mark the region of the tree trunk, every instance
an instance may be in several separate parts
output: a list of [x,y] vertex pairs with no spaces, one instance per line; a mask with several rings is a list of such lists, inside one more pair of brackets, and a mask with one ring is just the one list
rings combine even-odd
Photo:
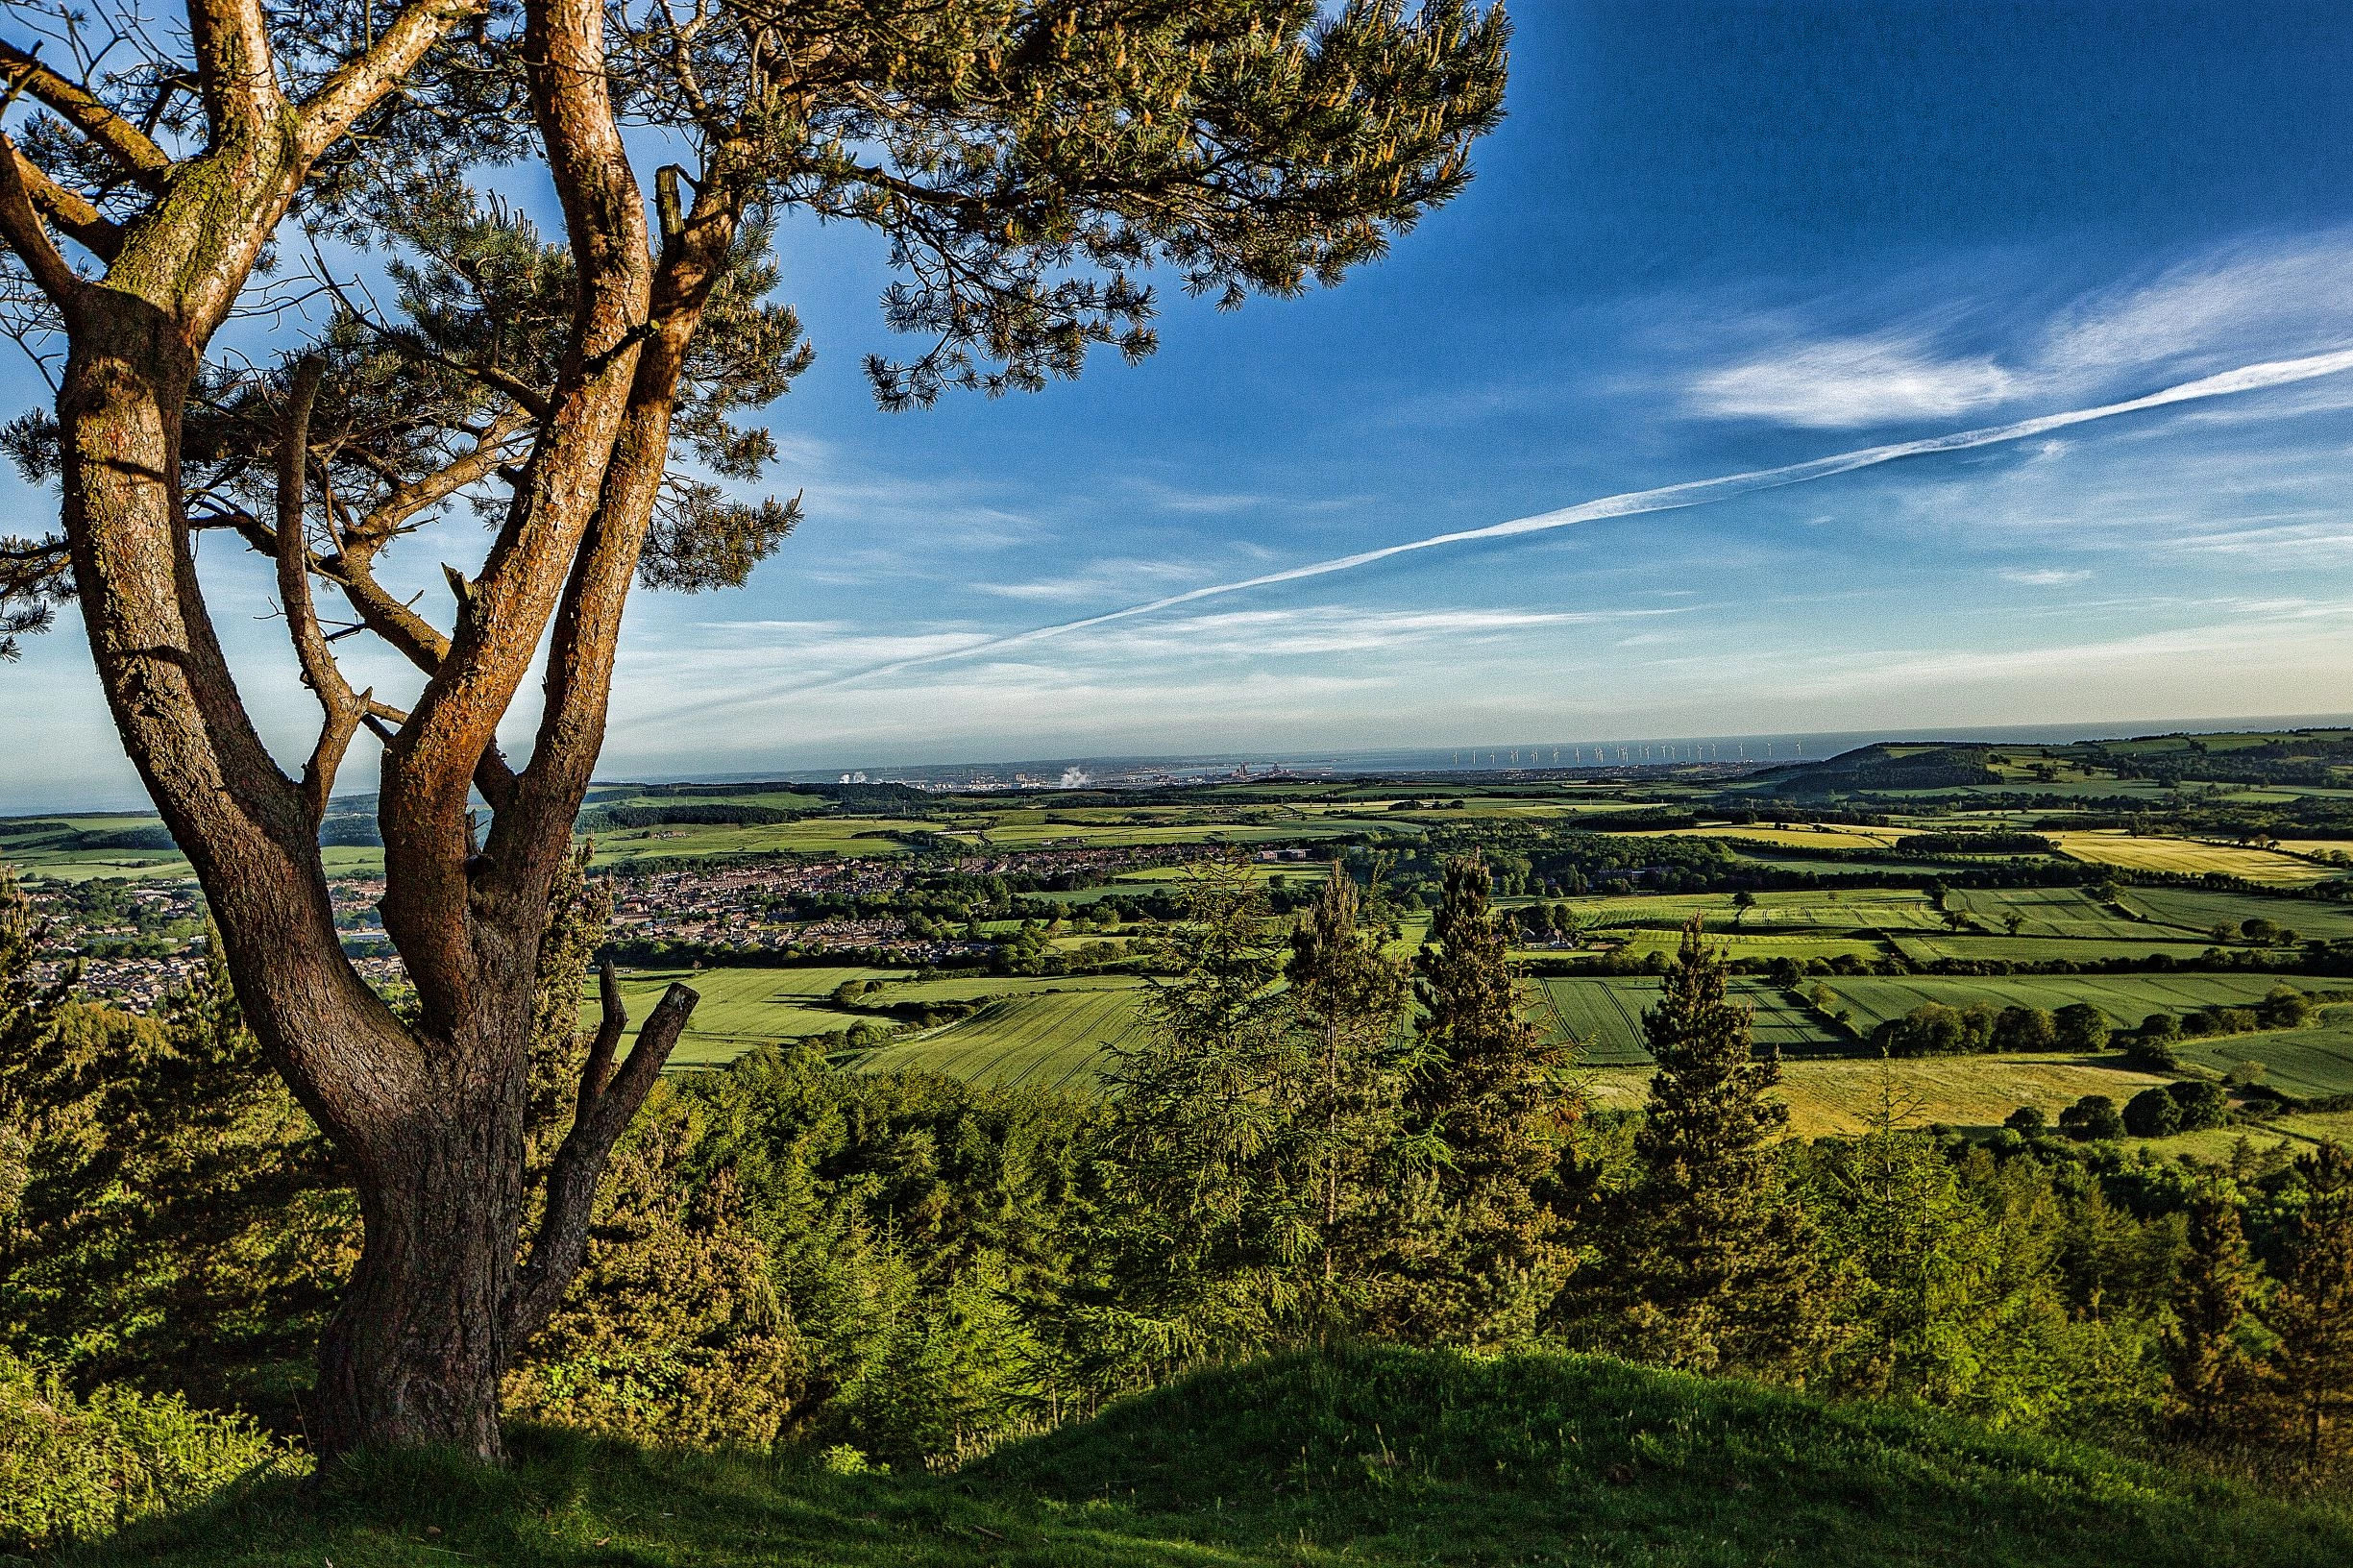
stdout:
[[312,1442],[327,1455],[391,1446],[446,1445],[489,1460],[500,1458],[499,1384],[517,1347],[510,1341],[507,1304],[514,1280],[521,1212],[522,1101],[519,1085],[492,1086],[459,1115],[423,1115],[403,1145],[358,1172],[365,1229],[363,1255],[319,1347],[319,1379],[307,1423]]

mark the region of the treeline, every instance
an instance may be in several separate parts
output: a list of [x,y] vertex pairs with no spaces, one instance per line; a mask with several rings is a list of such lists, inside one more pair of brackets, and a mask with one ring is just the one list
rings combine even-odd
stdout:
[[[2194,1167],[2045,1136],[1976,1144],[1919,1130],[1893,1076],[1862,1137],[1789,1139],[1775,1060],[1727,995],[1727,966],[1691,930],[1644,1025],[1658,1068],[1639,1115],[1591,1114],[1555,1041],[1529,1024],[1483,863],[1449,865],[1430,942],[1409,960],[1390,955],[1376,895],[1336,875],[1296,920],[1276,920],[1248,868],[1227,862],[1195,877],[1142,1045],[1120,1054],[1101,1099],[985,1089],[925,1074],[844,1074],[814,1050],[768,1051],[664,1086],[622,1148],[600,1199],[588,1263],[553,1324],[506,1375],[512,1414],[667,1442],[757,1444],[804,1435],[898,1464],[952,1461],[1198,1364],[1347,1337],[1483,1348],[1558,1346],[1941,1407],[2011,1428],[2267,1447],[2318,1461],[2342,1451],[2353,1386],[2353,1164],[2330,1146],[2293,1160],[2243,1143],[2228,1163]],[[357,1219],[327,1147],[258,1058],[217,972],[144,1021],[34,990],[0,940],[0,1348],[31,1370],[0,1388],[55,1387],[84,1411],[176,1396],[299,1433],[308,1347],[352,1261]],[[599,887],[576,877],[542,963],[543,1008],[527,1121],[534,1182],[562,1129],[583,1042],[575,1033],[577,978],[604,925]]]

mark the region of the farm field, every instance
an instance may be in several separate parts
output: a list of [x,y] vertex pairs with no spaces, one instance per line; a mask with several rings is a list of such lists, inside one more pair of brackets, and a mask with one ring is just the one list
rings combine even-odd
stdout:
[[[2075,1057],[1973,1057],[1884,1062],[1874,1058],[1785,1058],[1779,1096],[1791,1111],[1790,1134],[1808,1139],[1867,1130],[1891,1088],[1904,1125],[1939,1124],[1982,1129],[1998,1126],[2020,1106],[2033,1105],[2050,1117],[2088,1092],[2106,1094],[2120,1102],[2165,1079]],[[1621,1066],[1590,1074],[1585,1088],[1595,1106],[1605,1109],[1637,1109],[1643,1101],[1649,1074],[1646,1069]]]
[[995,996],[1052,991],[1058,992],[1136,989],[1144,982],[1126,974],[1102,974],[1023,978],[991,975],[953,976],[930,980],[900,979],[884,984],[869,993],[868,1002],[885,1006],[904,1002],[968,1002]]
[[[1652,1059],[1643,1041],[1640,1017],[1657,997],[1660,983],[1655,978],[1571,976],[1541,979],[1542,1000],[1534,1015],[1538,1021],[1551,1024],[1556,1038],[1577,1041],[1581,1065],[1591,1067],[1646,1066]],[[1790,1000],[1778,988],[1751,977],[1733,977],[1729,989],[1732,999],[1755,1010],[1755,1040],[1787,1050],[1826,1049],[1842,1043],[1819,1026],[1807,1010]]]
[[1806,931],[1850,932],[1870,929],[1946,930],[1946,919],[1924,894],[1914,890],[1864,888],[1759,893],[1744,917],[1728,894],[1642,894],[1614,898],[1580,898],[1568,900],[1594,930],[1677,929],[1695,913],[1703,916],[1712,936]]
[[[2031,938],[2103,939],[2133,942],[2151,936],[2175,937],[2179,933],[2151,931],[2147,922],[2131,919],[2095,899],[2087,891],[2074,888],[2025,888],[2020,889],[1954,890],[1946,894],[1947,907],[1966,915],[1983,930]],[[2020,921],[2014,933],[2009,929],[2012,917]]]
[[2353,904],[2311,898],[2287,898],[2189,889],[2129,887],[2123,891],[2122,903],[2146,914],[2152,919],[2204,935],[2219,924],[2235,926],[2250,919],[2267,919],[2306,938],[2332,939],[2353,937]]
[[[1798,961],[1848,955],[1864,958],[1885,957],[1888,945],[1874,939],[1819,934],[1795,935],[1764,934],[1710,927],[1708,941],[1724,949],[1728,957],[1770,960],[1779,956]],[[1669,929],[1643,929],[1627,936],[1620,946],[1623,952],[1638,955],[1655,951],[1672,955],[1679,945],[1679,932]],[[1552,956],[1552,949],[1534,949],[1525,956]]]
[[2254,882],[2283,885],[2304,885],[2333,878],[2339,871],[2273,851],[2169,837],[2134,837],[2119,830],[2048,834],[2067,856],[2085,861],[2145,870],[2199,875],[2214,871]]
[[1621,837],[1675,837],[1734,839],[1784,847],[1850,850],[1873,850],[1890,848],[1898,839],[1924,830],[1912,827],[1877,827],[1838,824],[1781,826],[1766,824],[1717,822],[1689,827],[1631,830]]
[[1106,1045],[1133,1045],[1142,1037],[1141,987],[1006,996],[953,1025],[884,1046],[854,1064],[859,1071],[920,1070],[943,1073],[970,1082],[1048,1090],[1092,1090]]
[[2117,959],[2138,960],[2160,953],[2181,963],[2195,961],[2213,945],[2210,940],[2179,940],[2181,934],[2169,928],[2159,928],[2147,939],[2108,941],[2062,938],[2000,937],[1996,936],[1899,934],[1890,939],[1897,951],[1909,962],[1990,960],[2018,963],[2064,962],[2078,964],[2095,964]]
[[2353,1093],[2353,1007],[2338,1006],[2324,1009],[2320,1023],[2309,1028],[2183,1041],[2176,1051],[2181,1059],[2225,1074],[2243,1062],[2260,1062],[2266,1069],[2264,1082],[2290,1094],[2305,1098],[2322,1098]]
[[[2166,974],[1984,977],[1832,977],[1824,983],[1853,1012],[1855,1026],[1866,1034],[1879,1023],[1931,1001],[1957,1007],[1981,999],[1997,1006],[2022,1005],[2053,1010],[2080,1000],[2099,1008],[2116,1026],[2136,1026],[2151,1012],[2181,1014],[2213,1005],[2246,1005],[2260,1000],[2282,978],[2275,975]],[[2307,983],[2324,988],[2328,981]]]
[[[621,976],[624,998],[632,1024],[624,1041],[634,1041],[635,1030],[672,982],[682,982],[697,991],[700,997],[688,1028],[670,1061],[674,1068],[722,1065],[759,1045],[802,1037],[845,1031],[867,1018],[822,1006],[821,1001],[846,981],[904,979],[905,972],[850,967],[806,968],[623,970]],[[593,1027],[597,1015],[596,989],[593,979],[584,990],[582,1027]]]

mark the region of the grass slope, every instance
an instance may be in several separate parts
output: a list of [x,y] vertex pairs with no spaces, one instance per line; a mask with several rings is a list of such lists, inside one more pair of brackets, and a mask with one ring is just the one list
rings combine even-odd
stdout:
[[275,1482],[68,1559],[100,1565],[384,1568],[478,1560],[533,1568],[669,1568],[673,1565],[1019,1565],[1024,1568],[1550,1562],[1665,1565],[1870,1564],[2300,1568],[2353,1560],[2353,1520],[2342,1508],[2273,1497],[2071,1446],[1880,1407],[1828,1407],[1803,1396],[1586,1360],[1531,1357],[1478,1362],[1441,1354],[1378,1350],[1259,1362],[1118,1404],[1098,1420],[1009,1448],[952,1476],[821,1474],[803,1459],[671,1456],[547,1433],[524,1434],[514,1469],[500,1474],[414,1458],[340,1471],[312,1491]]

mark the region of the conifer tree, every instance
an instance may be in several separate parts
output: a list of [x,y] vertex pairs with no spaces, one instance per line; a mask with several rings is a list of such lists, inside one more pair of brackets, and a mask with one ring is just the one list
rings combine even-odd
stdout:
[[1414,1270],[1413,1317],[1399,1328],[1413,1338],[1486,1344],[1524,1337],[1559,1288],[1572,1263],[1555,1180],[1561,1145],[1581,1108],[1561,1080],[1566,1050],[1526,1017],[1526,996],[1508,966],[1507,934],[1491,900],[1492,876],[1483,858],[1474,853],[1447,863],[1442,899],[1415,963],[1420,1056],[1409,1100],[1410,1122],[1431,1145],[1434,1242]]
[[2237,1200],[2218,1185],[2211,1184],[2197,1194],[2189,1211],[2184,1261],[2172,1295],[2173,1321],[2164,1341],[2178,1425],[2195,1438],[2211,1438],[2228,1422],[2250,1389],[2244,1333],[2258,1275],[2250,1258]]
[[1291,1160],[1293,1130],[1311,1068],[1306,1036],[1293,1027],[1280,989],[1283,950],[1270,926],[1265,895],[1246,862],[1230,858],[1194,869],[1184,886],[1185,914],[1168,938],[1173,977],[1153,990],[1145,1004],[1146,1043],[1115,1053],[1106,1144],[1113,1169],[1107,1183],[1115,1211],[1109,1238],[1118,1323],[1105,1328],[1133,1341],[1135,1356],[1161,1369],[1222,1351],[1258,1349],[1284,1333],[1299,1307],[1300,1263],[1315,1252],[1314,1192]]
[[1349,1327],[1369,1302],[1397,1209],[1388,1196],[1398,1186],[1403,1065],[1395,1038],[1409,985],[1405,965],[1385,955],[1380,932],[1366,924],[1364,903],[1353,879],[1335,862],[1321,893],[1293,931],[1286,972],[1293,1027],[1305,1037],[1308,1072],[1291,1136],[1312,1185],[1319,1317],[1325,1327]]
[[1603,1337],[1642,1358],[1690,1369],[1771,1370],[1786,1364],[1810,1331],[1811,1262],[1802,1212],[1784,1190],[1775,1145],[1787,1120],[1787,1109],[1767,1094],[1781,1077],[1777,1054],[1752,1049],[1751,1010],[1727,1000],[1727,966],[1695,916],[1662,982],[1660,1001],[1644,1016],[1645,1036],[1657,1067],[1632,1145],[1640,1175],[1619,1197],[1598,1268],[1608,1273]]
[[2316,1152],[2298,1157],[2295,1166],[2307,1191],[2306,1201],[2284,1234],[2277,1288],[2263,1316],[2278,1341],[2269,1369],[2273,1392],[2309,1459],[2316,1460],[2345,1444],[2347,1412],[2353,1410],[2353,1160],[2340,1144],[2324,1143]]

